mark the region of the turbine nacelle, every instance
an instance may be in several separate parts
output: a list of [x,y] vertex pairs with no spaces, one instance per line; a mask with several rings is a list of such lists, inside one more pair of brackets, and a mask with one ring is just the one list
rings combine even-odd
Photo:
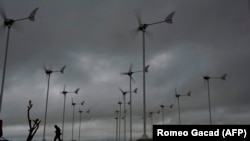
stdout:
[[138,28],[138,32],[139,31],[145,32],[147,27],[148,27],[148,24],[140,24]]
[[45,73],[48,75],[50,75],[53,71],[49,69],[45,69]]
[[202,79],[208,80],[211,78],[207,75],[202,77],[204,78]]
[[219,79],[226,80],[226,78],[228,74],[226,73],[224,74],[220,77],[211,77],[207,75],[202,77],[204,78],[203,79],[208,81],[210,79]]
[[177,94],[177,90],[175,88],[175,97],[179,98],[181,96],[191,96],[191,91],[190,91],[186,94]]
[[44,66],[45,73],[48,75],[49,75],[54,72],[61,72],[59,73],[63,74],[66,67],[65,65],[59,70],[57,70],[55,71],[51,69],[49,69]]
[[35,21],[35,16],[38,10],[38,7],[36,8],[30,13],[28,17],[15,20],[14,19],[10,19],[6,18],[5,12],[3,10],[1,14],[1,15],[4,20],[4,25],[9,27],[9,28],[17,21],[27,20],[27,19],[31,21]]
[[123,91],[120,87],[119,89],[123,95],[125,95],[129,92],[126,91]]
[[[68,93],[73,93],[78,94],[78,93],[80,89],[81,88],[79,88],[74,91],[70,92],[65,90],[65,86],[64,84],[64,89],[61,93],[65,95]],[[73,98],[72,101],[73,103]]]
[[4,21],[4,25],[7,26],[12,26],[14,24],[15,20],[11,19],[5,19]]

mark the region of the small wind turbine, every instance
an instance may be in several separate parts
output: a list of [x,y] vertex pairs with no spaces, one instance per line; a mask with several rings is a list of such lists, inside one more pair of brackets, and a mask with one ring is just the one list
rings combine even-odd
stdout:
[[[151,24],[142,23],[140,15],[136,14],[137,20],[139,25],[137,29],[137,32],[141,31],[142,33],[142,52],[143,60],[143,64],[142,68],[145,68],[145,35],[147,27],[154,25],[156,25],[162,23],[169,23],[169,24],[173,23],[173,20],[172,20],[175,13],[176,12],[173,12],[169,14],[164,20],[156,22],[150,23]],[[145,83],[146,85],[145,80],[145,69],[143,69],[143,117],[144,115],[143,121],[144,119],[143,126],[143,132],[142,139],[147,139],[148,137],[146,133],[146,92]]]
[[59,73],[63,74],[66,67],[67,66],[63,66],[60,70],[55,70],[49,69],[44,66],[44,70],[46,74],[48,77],[47,91],[46,102],[45,112],[44,123],[43,137],[43,141],[46,141],[45,137],[46,135],[45,136],[46,132],[46,126],[47,114],[48,100],[49,93],[50,81],[51,74],[55,72],[61,72]]
[[[129,92],[130,94],[130,103],[129,101],[130,105],[129,103],[130,107],[130,141],[134,140],[132,138],[132,85],[131,81],[135,82],[135,81],[132,76],[135,72],[136,73],[143,72],[143,70],[136,71],[132,71],[133,64],[130,64],[130,67],[128,72],[124,72],[120,74],[129,76],[130,80],[130,84],[129,82],[130,88]],[[145,72],[148,72],[149,65],[147,65],[144,69]],[[136,88],[136,92],[133,93],[137,93],[137,89]]]
[[64,88],[62,92],[60,93],[64,95],[64,103],[63,112],[63,116],[62,129],[62,139],[63,141],[64,133],[64,121],[65,113],[65,109],[66,95],[69,93],[79,94],[78,93],[80,89],[78,88],[74,91],[67,91],[65,90],[65,86],[64,84]]
[[118,141],[118,121],[119,117],[118,119],[119,111],[117,110],[116,109],[115,113],[116,127],[116,141]]
[[151,120],[151,126],[153,126],[153,116],[154,112],[149,112],[149,116]]
[[178,100],[178,106],[179,120],[179,124],[181,124],[180,112],[180,108],[179,99],[181,96],[191,96],[191,91],[190,91],[186,94],[178,94],[176,88],[175,91],[175,95]]
[[17,22],[19,22],[25,20],[35,21],[35,16],[37,12],[38,8],[38,7],[33,10],[29,15],[28,17],[17,19],[13,19],[7,18],[7,17],[4,10],[3,11],[3,6],[1,10],[0,9],[1,14],[0,12],[1,15],[0,15],[4,21],[3,26],[8,28],[7,33],[6,45],[5,50],[4,64],[3,68],[2,81],[1,85],[0,102],[0,111],[1,113],[2,103],[2,99],[4,90],[5,76],[7,63],[8,53],[9,42],[10,34],[10,30],[13,24]]
[[164,109],[165,107],[172,108],[173,108],[173,104],[172,104],[168,106],[162,105],[160,105],[162,112],[162,123],[164,126],[164,118],[165,120],[164,115]]
[[80,102],[82,103],[77,103],[73,101],[73,97],[72,99],[72,103],[73,111],[73,116],[72,120],[73,118],[72,127],[72,141],[73,141],[73,138],[74,134],[73,136],[74,130],[74,117],[75,107],[76,105],[80,105],[83,106],[85,102],[85,101]]
[[204,81],[207,81],[208,91],[208,98],[209,112],[210,126],[212,123],[211,109],[210,96],[209,81],[211,79],[220,79],[225,81],[228,74],[226,73],[224,74],[220,77],[211,77],[207,75],[205,76],[203,76]]
[[121,121],[121,111],[122,113],[121,108],[122,102],[120,101],[118,102],[119,106],[119,120],[118,129],[119,127],[118,132],[118,141],[120,141],[120,135]]
[[124,104],[124,141],[126,141],[126,111],[127,113],[126,108],[126,94],[129,92],[125,91],[124,91],[120,88],[119,88],[123,96]]
[[79,128],[79,133],[78,140],[80,141],[81,134],[80,136],[81,130],[81,123],[82,113],[85,112],[88,114],[90,113],[90,110],[84,111],[83,111],[79,108],[80,119]]

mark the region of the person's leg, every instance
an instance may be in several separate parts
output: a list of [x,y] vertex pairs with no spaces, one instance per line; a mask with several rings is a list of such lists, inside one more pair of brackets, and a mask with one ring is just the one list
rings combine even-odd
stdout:
[[54,140],[55,141],[56,141],[56,137],[57,138],[55,135]]

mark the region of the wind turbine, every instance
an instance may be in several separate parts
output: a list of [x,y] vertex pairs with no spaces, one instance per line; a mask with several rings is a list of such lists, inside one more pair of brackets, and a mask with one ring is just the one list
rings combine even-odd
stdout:
[[80,141],[80,137],[81,129],[81,123],[82,113],[85,112],[88,114],[90,113],[90,110],[84,111],[83,111],[79,108],[80,119],[79,128],[79,132],[78,141]]
[[83,106],[85,102],[85,101],[80,102],[82,103],[77,103],[73,101],[73,97],[72,99],[72,103],[73,111],[73,116],[72,120],[73,118],[72,127],[72,141],[73,141],[74,125],[74,115],[75,107],[76,105],[80,105]]
[[[145,68],[145,35],[147,27],[154,25],[156,25],[162,23],[167,23],[172,24],[173,22],[173,20],[172,20],[175,13],[176,12],[173,12],[169,14],[164,20],[160,21],[147,24],[146,23],[142,23],[140,15],[136,14],[137,20],[139,25],[137,29],[137,32],[141,31],[142,33],[142,49],[143,63],[143,67],[141,68]],[[148,139],[148,137],[146,133],[146,92],[145,83],[146,85],[145,80],[145,69],[143,69],[143,117],[144,115],[143,121],[144,119],[143,126],[143,132],[142,139]]]
[[132,93],[131,90],[130,91],[130,102],[129,100],[128,104],[130,107],[130,141],[132,141],[132,96],[131,96],[133,92],[135,95],[137,93],[137,89],[136,87]]
[[[130,97],[130,105],[129,103],[130,107],[130,141],[132,141],[132,82],[131,84],[132,80],[134,82],[136,81],[134,80],[132,75],[135,73],[143,72],[143,70],[136,71],[132,71],[133,64],[130,64],[130,67],[128,72],[124,72],[120,74],[129,76],[130,80],[129,84],[130,86],[130,91],[129,89]],[[144,68],[146,73],[147,72],[148,72],[149,65],[148,65]],[[134,90],[134,94],[135,93],[137,93],[137,89],[136,88],[136,92]]]
[[126,108],[126,94],[129,92],[125,91],[124,91],[120,88],[119,88],[123,96],[124,104],[124,141],[126,141],[126,111],[127,113]]
[[153,116],[154,112],[149,112],[149,117],[151,120],[151,125],[152,129],[151,129],[153,133]]
[[64,84],[64,88],[62,92],[60,93],[64,95],[64,103],[63,112],[63,116],[62,129],[62,139],[63,141],[64,133],[64,121],[65,113],[65,109],[66,95],[69,93],[79,94],[78,93],[80,89],[78,88],[74,91],[67,91],[65,90],[65,86]]
[[118,101],[119,107],[119,114],[118,121],[119,119],[118,128],[118,141],[120,141],[120,135],[121,121],[121,108],[122,102],[120,101]]
[[175,91],[175,95],[178,100],[178,106],[179,120],[179,124],[181,124],[180,112],[180,108],[179,99],[181,96],[191,96],[191,91],[190,91],[186,94],[178,94],[176,88]]
[[35,16],[37,12],[38,8],[38,7],[33,10],[32,11],[28,16],[28,17],[17,19],[13,19],[7,18],[7,17],[4,10],[3,11],[3,6],[1,11],[1,13],[0,13],[2,18],[4,21],[3,26],[6,27],[7,27],[7,35],[5,51],[4,63],[2,77],[1,89],[0,98],[0,111],[1,113],[2,104],[2,100],[4,89],[5,80],[5,76],[7,64],[8,52],[9,42],[10,34],[10,30],[12,26],[13,24],[14,26],[14,23],[26,20],[33,21],[35,21]]
[[151,127],[153,124],[153,116],[154,112],[149,112],[149,116],[151,119]]
[[63,66],[60,70],[53,70],[49,69],[44,66],[44,70],[45,72],[48,77],[47,93],[46,100],[45,115],[44,120],[44,124],[43,137],[43,141],[46,141],[45,137],[46,135],[45,136],[46,132],[46,126],[47,114],[48,100],[49,93],[50,79],[51,74],[55,72],[61,72],[59,73],[63,74],[66,67],[67,66]]
[[228,74],[226,73],[224,74],[220,77],[213,77],[207,76],[209,75],[203,76],[203,78],[206,82],[207,80],[208,92],[208,98],[209,112],[210,126],[212,123],[211,109],[210,96],[209,81],[211,79],[220,79],[225,81]]
[[162,123],[164,126],[164,118],[165,120],[164,115],[164,109],[165,107],[172,108],[173,108],[173,104],[172,104],[168,106],[162,105],[160,105],[162,112]]
[[119,111],[117,110],[116,109],[115,113],[116,127],[116,141],[118,141],[118,123],[119,117],[118,119]]

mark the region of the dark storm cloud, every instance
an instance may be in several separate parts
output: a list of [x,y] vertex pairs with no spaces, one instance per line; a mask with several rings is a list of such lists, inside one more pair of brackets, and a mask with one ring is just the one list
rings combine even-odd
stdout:
[[[43,69],[44,65],[55,70],[60,69],[63,65],[67,65],[64,74],[52,74],[47,124],[48,138],[53,136],[53,124],[58,123],[61,127],[63,107],[63,97],[61,93],[65,84],[69,91],[80,87],[79,95],[67,95],[65,125],[65,138],[71,138],[72,109],[71,105],[71,97],[77,102],[85,100],[84,110],[91,109],[91,114],[87,115],[83,120],[85,132],[83,136],[86,139],[104,137],[108,139],[114,139],[115,128],[114,111],[118,109],[118,101],[123,99],[118,87],[129,90],[129,80],[127,76],[121,76],[120,73],[128,71],[131,62],[134,70],[142,70],[142,33],[133,34],[138,25],[135,14],[136,9],[140,12],[142,21],[148,23],[163,20],[171,11],[176,11],[173,24],[164,24],[148,27],[146,39],[146,64],[150,65],[146,80],[147,89],[147,109],[154,112],[159,111],[161,104],[167,105],[174,104],[174,109],[166,109],[166,124],[178,124],[177,100],[175,96],[175,87],[180,94],[192,91],[192,97],[181,98],[181,112],[183,124],[208,124],[207,88],[202,77],[203,75],[220,76],[225,73],[229,73],[227,81],[217,80],[211,80],[211,102],[214,123],[243,123],[249,123],[249,94],[248,86],[249,82],[249,59],[248,55],[250,40],[250,18],[247,0],[211,0],[207,1],[191,0],[185,1],[181,0],[131,1],[115,1],[111,0],[103,1],[24,1],[15,1],[3,1],[7,17],[16,18],[28,15],[33,8],[39,7],[35,22],[26,21],[15,24],[11,30],[5,92],[1,117],[4,121],[5,136],[14,139],[26,136],[27,127],[26,114],[26,107],[29,99],[33,100],[34,105],[31,116],[40,118],[42,123],[37,135],[37,139],[41,139],[42,135],[47,85],[47,78]],[[134,134],[135,138],[140,138],[142,130],[142,73],[134,74],[135,83],[131,86],[138,89],[138,94],[132,96],[134,107],[133,112]],[[6,30],[1,38],[2,44],[0,61],[3,62]],[[161,117],[158,113],[154,115],[154,123],[161,124]],[[79,124],[78,113],[79,107],[76,107],[76,128]],[[147,125],[147,130],[150,134],[151,128]],[[15,135],[9,132],[14,131]]]

